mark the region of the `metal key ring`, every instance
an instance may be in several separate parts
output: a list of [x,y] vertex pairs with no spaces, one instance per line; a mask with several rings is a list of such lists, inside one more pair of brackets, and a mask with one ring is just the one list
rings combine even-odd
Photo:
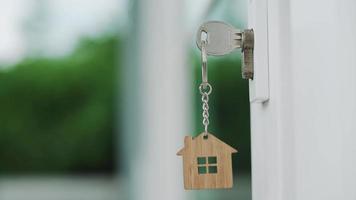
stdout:
[[206,43],[207,44],[206,38],[200,38],[202,39],[201,54],[202,70],[202,81],[203,83],[207,83],[208,82],[208,78],[207,63]]

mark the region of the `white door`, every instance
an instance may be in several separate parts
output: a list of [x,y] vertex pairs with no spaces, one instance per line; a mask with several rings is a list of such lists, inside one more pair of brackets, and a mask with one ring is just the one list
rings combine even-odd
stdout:
[[255,29],[256,33],[262,24],[268,25],[266,38],[268,46],[269,90],[269,101],[264,103],[251,103],[252,151],[252,187],[254,200],[356,200],[356,194],[356,22],[356,0],[269,0],[250,0],[249,5],[252,11],[260,9],[267,3],[266,12],[253,12],[249,12],[249,18],[261,20],[265,19],[266,23],[257,23]]

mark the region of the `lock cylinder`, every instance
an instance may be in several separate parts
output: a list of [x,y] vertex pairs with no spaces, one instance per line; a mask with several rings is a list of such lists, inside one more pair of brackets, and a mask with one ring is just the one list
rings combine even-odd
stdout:
[[252,79],[253,81],[254,69],[254,61],[253,57],[254,57],[253,53],[254,49],[254,33],[252,29],[247,29],[243,31],[242,36],[242,46],[241,51],[243,55],[242,58],[243,59],[242,64],[242,78],[245,79]]

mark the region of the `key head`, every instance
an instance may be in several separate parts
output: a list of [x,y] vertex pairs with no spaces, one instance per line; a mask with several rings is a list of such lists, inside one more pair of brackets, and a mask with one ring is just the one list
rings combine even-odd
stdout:
[[201,25],[198,30],[196,38],[196,43],[199,49],[201,49],[201,42],[202,32],[206,32],[207,36],[206,53],[209,55],[219,56],[221,55],[225,55],[230,53],[237,48],[241,48],[242,42],[242,33],[241,31],[226,23],[219,21],[208,21]]

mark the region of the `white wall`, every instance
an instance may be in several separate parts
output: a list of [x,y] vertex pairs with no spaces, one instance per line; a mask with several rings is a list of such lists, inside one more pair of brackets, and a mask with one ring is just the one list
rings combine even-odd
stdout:
[[356,93],[356,1],[338,0],[317,0],[313,1],[303,0],[268,0],[268,15],[269,72],[270,80],[270,101],[264,104],[251,103],[253,195],[254,200],[296,200],[333,200],[337,199],[350,200],[356,199]]

